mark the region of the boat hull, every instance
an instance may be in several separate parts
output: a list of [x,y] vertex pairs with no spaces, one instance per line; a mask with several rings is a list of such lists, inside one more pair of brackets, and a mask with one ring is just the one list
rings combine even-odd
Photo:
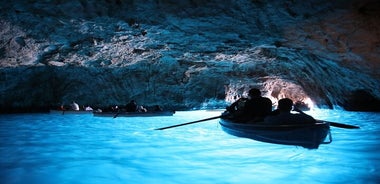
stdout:
[[146,117],[163,116],[174,116],[172,115],[176,112],[172,111],[160,111],[142,112],[121,112],[117,113],[113,112],[95,112],[94,110],[93,114],[94,116],[99,117]]
[[[297,125],[267,125],[263,123],[257,123],[253,124],[245,123],[236,123],[231,120],[225,119],[221,119],[220,122],[222,129],[227,133],[235,136],[247,138],[263,142],[279,144],[301,146],[310,149],[317,149],[320,144],[329,144],[332,140],[330,130],[330,126],[328,122],[319,121],[315,124]],[[329,134],[329,138],[326,142],[326,138]]]
[[68,114],[90,114],[94,111],[86,111],[82,110],[78,111],[72,110],[50,110],[50,113],[53,114],[63,114],[61,115]]

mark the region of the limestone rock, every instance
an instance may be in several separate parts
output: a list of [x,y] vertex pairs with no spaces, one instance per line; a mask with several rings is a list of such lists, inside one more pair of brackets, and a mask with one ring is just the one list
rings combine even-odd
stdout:
[[312,102],[317,106],[332,108],[338,105],[350,110],[371,110],[356,104],[358,97],[349,94],[356,94],[358,90],[370,91],[370,99],[380,99],[379,47],[380,39],[380,3],[375,0],[330,1],[326,0],[296,1],[291,0],[279,1],[244,0],[220,1],[185,0],[181,1],[167,0],[150,1],[118,0],[97,1],[93,0],[83,0],[61,1],[57,0],[41,1],[20,0],[2,2],[0,9],[0,108],[2,112],[17,110],[27,111],[33,108],[45,109],[75,100],[80,104],[91,104],[95,106],[123,105],[132,99],[144,105],[160,104],[167,108],[180,109],[223,107],[238,97],[244,95],[249,88],[258,87],[274,102],[283,97],[288,97],[295,101]]

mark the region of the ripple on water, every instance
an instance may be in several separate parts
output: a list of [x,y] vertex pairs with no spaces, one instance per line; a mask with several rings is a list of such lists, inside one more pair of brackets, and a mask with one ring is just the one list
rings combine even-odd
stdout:
[[331,127],[333,142],[329,144],[323,144],[317,149],[311,150],[300,147],[271,144],[232,136],[222,131],[217,119],[160,131],[152,130],[156,128],[217,116],[220,112],[197,111],[179,112],[171,117],[135,118],[101,118],[88,115],[58,115],[42,114],[12,115],[0,116],[0,176],[5,183],[126,183],[211,183],[279,183],[287,182],[296,183],[339,183],[343,182],[358,183],[376,183],[380,177],[378,173],[380,168],[379,164],[380,156],[379,152],[380,118],[378,113],[357,113],[341,111],[321,110],[307,112],[318,119],[323,119],[348,124],[359,125],[361,129],[356,130]]

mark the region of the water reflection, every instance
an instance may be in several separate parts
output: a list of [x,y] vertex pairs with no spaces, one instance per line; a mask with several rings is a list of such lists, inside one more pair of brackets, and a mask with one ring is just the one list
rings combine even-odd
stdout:
[[322,110],[318,109],[306,112],[318,119],[322,119],[347,124],[358,125],[362,129],[346,129],[331,127],[333,143],[321,146],[315,150],[310,150],[300,147],[271,144],[230,136],[222,131],[217,120],[208,121],[161,131],[152,130],[156,128],[202,119],[219,115],[221,111],[200,111],[178,112],[172,117],[132,118],[99,118],[88,115],[60,115],[40,114],[6,115],[0,116],[0,175],[3,183],[190,183],[345,183],[376,183],[380,178],[379,149],[380,117],[378,113],[359,113],[340,111]]

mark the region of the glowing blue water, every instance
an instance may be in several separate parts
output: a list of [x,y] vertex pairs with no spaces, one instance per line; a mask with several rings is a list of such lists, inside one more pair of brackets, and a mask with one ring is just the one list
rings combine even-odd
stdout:
[[321,145],[319,149],[310,150],[300,147],[263,143],[248,139],[234,137],[222,132],[217,119],[205,122],[160,131],[152,129],[206,118],[220,115],[220,111],[200,111],[178,112],[172,117],[132,118],[103,118],[90,115],[67,115],[39,114],[5,115],[0,116],[0,173],[1,183],[188,183],[325,183],[376,183],[380,178],[380,124],[380,113],[357,113],[341,111],[321,110],[316,110],[308,113],[319,119],[323,119],[348,124],[358,125],[362,129],[356,130],[332,127],[333,143]]

